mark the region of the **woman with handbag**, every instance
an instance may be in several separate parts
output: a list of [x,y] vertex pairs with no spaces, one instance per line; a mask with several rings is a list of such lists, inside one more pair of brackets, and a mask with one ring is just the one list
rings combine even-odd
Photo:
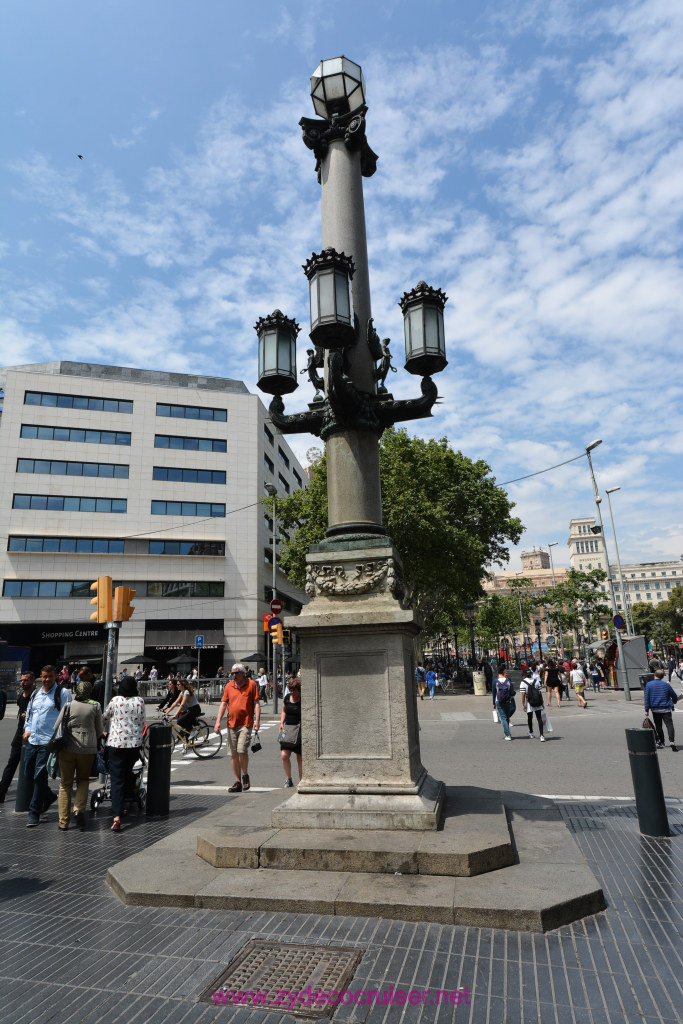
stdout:
[[297,676],[290,681],[288,695],[284,698],[278,738],[281,746],[281,755],[285,779],[284,788],[293,788],[291,762],[291,755],[293,751],[296,755],[299,778],[300,782],[302,775],[301,720],[301,679]]
[[92,686],[89,670],[81,670],[75,689],[74,699],[62,707],[54,729],[62,725],[67,740],[57,753],[61,780],[58,796],[59,829],[65,831],[69,827],[71,798],[74,779],[76,776],[76,792],[73,818],[76,825],[82,830],[86,825],[85,813],[88,794],[90,770],[97,750],[98,740],[104,733],[102,713],[99,703],[92,699]]
[[119,686],[119,695],[112,698],[104,713],[103,720],[108,729],[107,746],[108,764],[111,780],[111,798],[114,817],[111,831],[119,833],[122,829],[121,820],[124,810],[124,803],[127,795],[132,795],[134,788],[133,768],[138,757],[146,720],[144,700],[138,694],[136,681],[127,675],[121,679]]

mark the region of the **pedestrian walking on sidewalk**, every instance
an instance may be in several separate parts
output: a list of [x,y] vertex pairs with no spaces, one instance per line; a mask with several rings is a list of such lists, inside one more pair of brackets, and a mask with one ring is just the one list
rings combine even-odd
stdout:
[[540,740],[544,742],[543,710],[544,708],[542,687],[540,681],[534,681],[532,671],[528,668],[520,685],[520,692],[523,708],[527,716],[529,738],[533,738],[533,718],[535,713],[538,724]]
[[426,673],[426,681],[429,691],[430,696],[429,699],[434,701],[437,676],[432,665]]
[[67,743],[58,753],[60,775],[60,787],[58,797],[59,821],[58,826],[60,830],[67,831],[70,821],[71,794],[75,775],[77,784],[74,805],[74,823],[82,830],[86,825],[86,806],[88,794],[90,771],[100,738],[104,731],[102,711],[98,702],[92,699],[92,682],[82,677],[91,675],[87,670],[79,674],[80,681],[75,688],[73,701],[61,708],[56,727],[63,722],[68,709]]
[[652,712],[657,745],[661,749],[664,745],[664,736],[663,727],[666,723],[668,736],[672,751],[677,751],[672,715],[674,704],[678,702],[679,698],[669,683],[664,680],[664,670],[660,668],[654,672],[654,679],[647,682],[645,688],[644,703],[645,713]]
[[33,672],[28,671],[21,674],[20,683],[20,689],[17,695],[17,726],[10,745],[10,755],[0,780],[0,803],[4,803],[6,794],[13,779],[16,769],[20,763],[25,725],[25,715],[35,684],[35,677]]
[[586,709],[587,703],[584,697],[584,689],[588,681],[582,668],[578,665],[576,661],[572,661],[572,668],[570,674],[570,681],[576,693],[578,706]]
[[227,792],[234,793],[250,790],[250,780],[248,772],[249,750],[251,740],[252,728],[258,733],[260,722],[260,708],[258,688],[256,681],[248,678],[246,666],[240,662],[232,666],[229,680],[224,689],[213,732],[220,733],[222,719],[227,709],[228,738],[235,781]]
[[281,756],[285,779],[284,788],[293,788],[291,762],[291,754],[295,753],[297,762],[299,781],[302,777],[301,713],[301,678],[293,676],[289,686],[289,694],[284,698],[278,737],[281,749]]
[[501,662],[498,672],[498,676],[494,684],[493,693],[493,707],[496,712],[503,727],[505,741],[511,741],[512,737],[510,733],[509,722],[516,709],[514,698],[514,690],[508,676],[510,670]]
[[548,706],[552,704],[552,694],[554,691],[558,708],[561,706],[560,702],[561,698],[562,682],[560,671],[553,659],[549,659],[547,667],[544,672],[544,682],[546,687]]
[[415,669],[415,676],[420,700],[424,700],[424,695],[426,683],[426,671],[420,662]]
[[57,798],[57,794],[51,790],[48,783],[47,763],[55,725],[63,703],[71,701],[72,697],[68,689],[57,682],[55,666],[47,665],[42,668],[40,681],[42,685],[34,690],[27,707],[23,739],[27,741],[24,751],[24,773],[28,781],[33,781],[33,791],[29,807],[27,827],[36,827],[40,821],[40,815],[46,811]]
[[133,796],[135,785],[133,769],[138,757],[146,720],[144,699],[138,695],[137,684],[131,676],[127,675],[120,680],[118,695],[112,698],[103,715],[104,726],[108,729],[107,744],[108,763],[111,779],[111,796],[113,815],[112,832],[122,832],[121,816],[123,816],[125,800]]

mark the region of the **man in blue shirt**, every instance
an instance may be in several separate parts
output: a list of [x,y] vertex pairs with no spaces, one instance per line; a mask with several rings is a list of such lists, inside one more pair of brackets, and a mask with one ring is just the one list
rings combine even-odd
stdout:
[[654,679],[646,683],[644,699],[645,714],[652,710],[654,727],[658,747],[663,748],[664,742],[663,724],[666,723],[668,736],[672,751],[677,751],[674,741],[675,735],[672,717],[673,705],[680,699],[669,683],[664,681],[664,672],[663,668],[657,668],[654,673]]
[[24,772],[27,780],[33,780],[33,792],[29,808],[27,827],[34,827],[39,824],[40,814],[47,810],[57,796],[48,786],[47,763],[49,752],[49,746],[60,709],[63,703],[71,700],[71,693],[56,681],[56,668],[51,665],[45,665],[41,671],[41,688],[35,690],[26,710],[25,728],[23,739],[27,741],[24,753]]
[[432,665],[426,673],[426,682],[429,689],[430,696],[429,700],[434,700],[435,694],[435,689],[437,680],[436,673]]

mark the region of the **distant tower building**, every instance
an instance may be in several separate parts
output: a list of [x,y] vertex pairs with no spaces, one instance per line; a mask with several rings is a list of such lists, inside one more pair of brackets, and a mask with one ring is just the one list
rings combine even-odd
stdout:
[[522,571],[526,571],[550,568],[550,557],[548,552],[542,549],[535,548],[531,551],[526,551],[521,553],[521,559]]

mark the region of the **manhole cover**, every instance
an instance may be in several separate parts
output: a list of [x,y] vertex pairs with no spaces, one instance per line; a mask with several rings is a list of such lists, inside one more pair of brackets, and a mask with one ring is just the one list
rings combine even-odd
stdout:
[[202,993],[198,1001],[221,1005],[246,1005],[263,1008],[278,1008],[299,1016],[311,1018],[330,1017],[339,1003],[343,1002],[342,997],[365,951],[338,947],[275,942],[251,938],[238,952],[228,965]]

